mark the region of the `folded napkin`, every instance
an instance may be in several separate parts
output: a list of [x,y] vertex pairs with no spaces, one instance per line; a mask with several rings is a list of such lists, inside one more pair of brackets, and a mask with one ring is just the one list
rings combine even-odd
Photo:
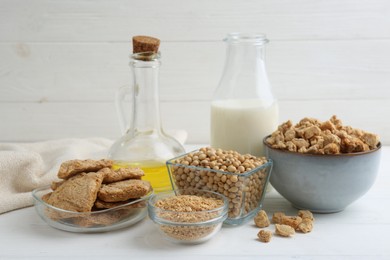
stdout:
[[113,141],[108,139],[98,138],[92,138],[88,139],[65,139],[31,143],[18,143],[0,144],[0,214],[9,211],[33,205],[31,193],[33,189],[50,184],[52,181],[57,179],[57,173],[61,163],[67,160],[76,159],[97,159],[106,158],[108,150]]

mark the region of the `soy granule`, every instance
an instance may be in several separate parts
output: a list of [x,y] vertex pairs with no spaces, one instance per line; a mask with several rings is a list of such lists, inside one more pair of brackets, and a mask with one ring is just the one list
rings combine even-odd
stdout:
[[270,241],[272,237],[272,232],[268,230],[260,230],[257,235],[260,241],[266,243],[270,242]]
[[159,217],[174,222],[181,222],[181,225],[161,225],[160,228],[166,235],[176,239],[190,241],[199,239],[211,234],[216,229],[217,225],[213,225],[195,226],[185,225],[185,223],[194,223],[206,221],[216,217],[220,214],[218,210],[209,212],[209,210],[217,209],[223,206],[224,202],[219,199],[194,195],[180,195],[176,196],[158,200],[155,204],[156,207],[166,210],[158,213]]
[[[299,231],[303,233],[310,233],[313,229],[314,217],[312,213],[308,210],[299,210],[297,216],[286,216],[284,212],[274,212],[272,219],[272,223],[275,224],[275,234],[281,236],[285,237],[289,237],[295,234],[295,231]],[[258,227],[269,227],[269,221],[267,213],[263,210],[260,210],[254,219],[255,225]],[[257,235],[261,242],[269,242],[272,236],[272,232],[268,230],[260,230]]]
[[288,225],[282,224],[275,224],[275,234],[285,237],[287,237],[291,236],[295,234],[295,229],[292,227]]
[[270,222],[267,214],[264,210],[260,210],[256,215],[254,218],[255,225],[260,228],[268,227],[270,224]]
[[182,212],[186,212],[201,211],[214,209],[223,206],[223,201],[219,199],[194,195],[180,195],[158,200],[155,204],[155,206],[162,209],[167,210]]

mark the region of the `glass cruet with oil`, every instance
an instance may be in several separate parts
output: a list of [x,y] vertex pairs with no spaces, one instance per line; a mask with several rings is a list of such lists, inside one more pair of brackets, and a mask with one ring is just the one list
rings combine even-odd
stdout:
[[[183,146],[175,139],[165,133],[162,127],[159,106],[159,69],[161,64],[160,59],[160,53],[149,52],[131,54],[130,62],[133,78],[133,83],[131,87],[122,87],[118,92],[116,99],[117,106],[120,117],[120,121],[123,129],[127,129],[122,137],[113,144],[109,151],[108,157],[114,161],[115,168],[126,167],[137,167],[142,169],[146,173],[142,179],[150,182],[155,192],[160,192],[172,189],[168,172],[165,164],[167,160],[182,154],[185,152]],[[124,118],[126,114],[130,114],[130,118]],[[125,110],[130,109],[131,113]]]

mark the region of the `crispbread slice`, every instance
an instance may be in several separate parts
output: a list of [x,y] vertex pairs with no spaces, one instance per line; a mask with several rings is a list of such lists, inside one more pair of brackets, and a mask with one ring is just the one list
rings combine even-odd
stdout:
[[[95,201],[95,205],[94,205],[96,209],[108,209],[124,205],[133,201],[134,201],[133,199],[127,200],[128,201],[113,202],[106,202],[102,200],[98,199]],[[141,208],[146,206],[146,202],[144,201],[139,201],[139,202],[131,204],[125,207],[126,208]]]
[[145,195],[150,191],[151,187],[150,183],[147,181],[134,179],[127,180],[116,182],[109,184],[103,184],[100,189],[98,193],[98,198],[106,202],[114,202],[125,201],[131,199],[139,198]]
[[96,173],[93,172],[89,173],[81,173],[69,179],[52,192],[49,198],[47,199],[47,203],[59,208],[71,211],[80,212],[87,212],[91,211],[102,183],[104,177],[104,173]]
[[105,159],[97,160],[92,160],[88,159],[86,160],[79,160],[75,159],[77,160],[72,160],[66,161],[62,163],[58,172],[57,176],[62,179],[67,179],[79,173],[86,172],[94,172],[98,171],[103,168],[108,167],[112,167],[114,161]]
[[107,167],[102,169],[98,172],[104,172],[105,176],[103,182],[104,184],[116,182],[128,179],[141,179],[142,176],[144,176],[144,171],[139,168],[120,168],[116,170]]
[[129,209],[125,209],[115,210],[110,212],[106,212],[101,214],[90,214],[90,216],[77,217],[73,218],[73,224],[82,227],[87,227],[108,226],[113,225],[126,219],[135,214],[139,213],[139,209]]
[[51,187],[52,190],[55,190],[66,181],[64,180],[60,181],[54,181],[52,182],[50,187]]
[[43,195],[41,198],[44,202],[48,203],[48,201],[52,193],[53,192],[49,192],[49,193]]

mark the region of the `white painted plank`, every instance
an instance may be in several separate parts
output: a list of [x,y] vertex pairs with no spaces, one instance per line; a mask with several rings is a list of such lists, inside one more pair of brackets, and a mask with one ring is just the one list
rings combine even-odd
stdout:
[[[6,102],[17,101],[35,102],[40,101],[112,101],[115,90],[121,86],[130,84],[130,69],[128,65],[129,43],[39,43],[21,44],[7,43],[0,46],[0,101]],[[390,99],[390,54],[389,50],[390,40],[357,40],[355,41],[272,41],[267,48],[267,68],[276,95],[280,100],[367,99]],[[221,76],[225,57],[225,44],[221,42],[171,42],[162,44],[161,91],[161,101],[197,100],[210,100]]]
[[[46,102],[42,103],[0,103],[0,141],[32,141],[71,137],[79,138],[92,137],[103,137],[115,139],[120,136],[119,126],[113,102],[107,102],[51,103]],[[335,113],[345,124],[379,134],[383,144],[390,144],[390,126],[386,115],[390,115],[390,103],[386,100],[351,100],[347,102],[343,100],[303,101],[280,101],[280,123],[289,119],[295,122],[306,116],[326,120]],[[161,108],[164,129],[185,129],[188,133],[188,143],[209,143],[209,102],[205,101],[191,102],[185,101],[183,102],[162,102]]]
[[170,0],[161,1],[157,0],[130,1],[126,0],[106,1],[102,0],[90,1],[86,0],[78,1],[58,1],[40,0],[36,1],[22,0],[0,0],[0,41],[5,42],[45,41],[56,42],[90,42],[125,41],[135,34],[148,34],[160,37],[165,41],[203,41],[218,40],[222,38],[226,32],[235,31],[259,31],[268,33],[269,37],[273,39],[345,39],[368,38],[390,38],[390,2],[385,0],[341,0],[318,1],[296,0],[292,1],[278,0],[271,1],[207,0],[190,1]]

